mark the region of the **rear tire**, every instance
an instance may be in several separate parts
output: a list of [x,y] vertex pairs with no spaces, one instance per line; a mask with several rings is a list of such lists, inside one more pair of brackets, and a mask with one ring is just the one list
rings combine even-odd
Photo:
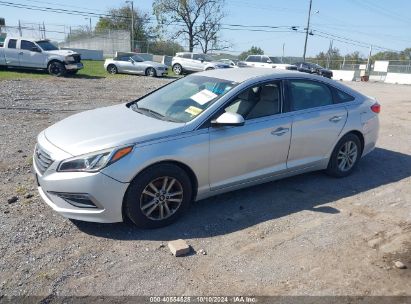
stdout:
[[212,67],[208,67],[207,69],[206,67],[206,71],[212,70],[216,69]]
[[189,178],[185,171],[176,165],[170,164],[159,164],[148,168],[138,175],[131,183],[125,195],[124,202],[124,211],[128,218],[137,226],[141,228],[157,228],[169,225],[175,221],[188,209],[192,196],[192,186]]
[[56,61],[52,61],[54,62],[49,63],[47,69],[49,74],[54,76],[59,77],[65,76],[67,72],[63,63]]
[[108,73],[113,75],[118,73],[118,69],[117,68],[114,64],[110,64],[109,66],[108,64],[107,71]]
[[179,64],[174,64],[172,68],[173,72],[177,75],[182,75],[183,73],[183,69],[181,65]]
[[331,156],[329,162],[326,172],[329,175],[335,177],[344,177],[350,175],[355,169],[361,157],[362,152],[361,143],[359,139],[356,135],[352,134],[348,134],[341,138],[335,147]]

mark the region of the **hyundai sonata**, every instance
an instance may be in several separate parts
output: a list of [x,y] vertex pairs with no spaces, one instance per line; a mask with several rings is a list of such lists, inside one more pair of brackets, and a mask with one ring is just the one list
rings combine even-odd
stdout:
[[34,153],[34,164],[40,195],[47,204],[65,217],[93,222],[119,222],[128,217],[138,226],[150,228],[164,226],[176,220],[188,207],[191,202],[225,192],[314,170],[325,170],[330,176],[341,177],[349,175],[356,167],[360,159],[374,149],[378,135],[380,106],[375,99],[363,95],[337,82],[322,77],[290,71],[256,69],[227,69],[202,72],[175,81],[135,101],[76,114],[61,121],[41,132]]

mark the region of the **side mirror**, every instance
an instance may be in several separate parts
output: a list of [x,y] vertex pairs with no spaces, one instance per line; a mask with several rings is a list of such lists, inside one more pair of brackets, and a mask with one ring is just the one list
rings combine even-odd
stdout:
[[134,58],[133,60],[130,56],[129,62],[130,62],[134,64],[135,63]]
[[32,47],[31,51],[36,52],[42,53],[41,52],[41,51],[38,47],[34,46],[35,47]]
[[267,60],[267,63],[272,63],[272,61],[271,60]]
[[216,119],[211,121],[211,125],[214,127],[223,126],[240,126],[244,125],[245,121],[243,117],[240,114],[228,112],[225,112]]

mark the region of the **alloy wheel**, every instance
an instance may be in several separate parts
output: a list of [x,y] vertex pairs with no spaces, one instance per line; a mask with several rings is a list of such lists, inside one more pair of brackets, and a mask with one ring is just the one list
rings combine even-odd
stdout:
[[341,171],[345,172],[350,170],[354,165],[357,159],[358,155],[358,148],[354,141],[347,141],[341,148],[338,153],[337,158],[338,167]]
[[183,188],[180,182],[175,178],[167,176],[162,176],[164,177],[157,178],[148,183],[141,194],[140,201],[140,207],[143,214],[148,218],[152,220],[160,221],[170,217],[179,209],[183,201]]
[[173,72],[178,75],[180,75],[182,71],[181,66],[177,64],[177,66],[176,64],[173,68]]

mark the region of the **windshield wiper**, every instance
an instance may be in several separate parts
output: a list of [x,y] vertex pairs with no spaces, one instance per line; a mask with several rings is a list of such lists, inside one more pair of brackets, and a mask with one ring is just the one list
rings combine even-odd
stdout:
[[148,114],[150,116],[161,120],[173,122],[182,122],[182,121],[171,118],[164,115],[151,109],[138,107],[137,103],[135,103],[130,106],[130,107],[133,110],[139,113],[147,115]]

